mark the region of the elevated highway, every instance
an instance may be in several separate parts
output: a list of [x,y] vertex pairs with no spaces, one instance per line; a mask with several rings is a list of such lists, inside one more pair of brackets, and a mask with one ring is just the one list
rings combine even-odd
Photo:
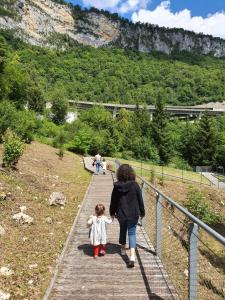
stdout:
[[[225,109],[219,109],[211,107],[207,107],[187,106],[166,106],[166,109],[168,113],[172,116],[181,117],[201,118],[202,114],[206,113],[207,111],[209,115],[216,116],[220,115],[224,113],[225,113]],[[107,103],[101,103],[91,102],[79,101],[69,100],[69,105],[78,109],[76,110],[81,110],[90,109],[94,106],[103,106],[104,108],[112,113],[114,117],[118,114],[119,110],[123,108],[128,110],[131,111],[135,111],[136,107],[136,105],[127,104]],[[155,112],[155,106],[153,105],[149,105],[145,106],[143,105],[138,106],[141,108],[145,107],[149,111],[150,115]]]

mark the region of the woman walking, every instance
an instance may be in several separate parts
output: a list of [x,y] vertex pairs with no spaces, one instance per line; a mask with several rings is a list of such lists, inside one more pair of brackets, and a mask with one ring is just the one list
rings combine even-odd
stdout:
[[129,245],[130,251],[130,258],[129,262],[128,267],[134,267],[135,259],[136,237],[136,228],[138,221],[139,217],[145,217],[145,212],[143,200],[140,188],[135,179],[135,173],[131,166],[127,164],[123,164],[118,168],[117,173],[117,181],[114,185],[111,197],[110,212],[111,218],[115,217],[119,220],[120,228],[119,242],[121,245],[121,255],[126,255],[126,235],[128,230]]

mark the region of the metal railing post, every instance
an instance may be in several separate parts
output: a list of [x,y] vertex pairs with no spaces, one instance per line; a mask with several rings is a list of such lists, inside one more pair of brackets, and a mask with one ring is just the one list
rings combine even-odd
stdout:
[[189,290],[188,288],[189,294],[189,300],[196,300],[197,298],[198,277],[198,226],[196,223],[192,223],[191,225],[189,239],[189,270],[188,274],[189,284]]
[[162,210],[162,206],[160,202],[160,201],[162,198],[160,194],[157,194],[156,197],[156,253],[159,258],[161,254],[161,235],[162,215],[161,217]]
[[[141,189],[142,196],[144,204],[145,206],[145,185],[147,185],[143,182]],[[145,224],[144,220],[146,219],[141,219],[141,225],[144,226]]]

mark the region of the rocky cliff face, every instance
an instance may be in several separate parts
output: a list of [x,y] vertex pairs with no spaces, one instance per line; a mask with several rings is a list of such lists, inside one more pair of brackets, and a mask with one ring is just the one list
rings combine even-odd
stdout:
[[[113,18],[97,11],[77,11],[73,6],[62,5],[49,0],[3,0],[2,11],[0,9],[0,28],[4,29],[13,30],[17,36],[21,37],[26,42],[36,45],[51,47],[58,47],[61,39],[61,48],[66,48],[66,43],[64,37],[66,36],[79,43],[96,47],[117,45],[117,46],[144,52],[159,51],[169,54],[174,51],[182,51],[182,50],[204,54],[210,54],[219,57],[225,56],[225,40],[208,36],[197,34],[179,29],[166,29],[151,25],[137,24],[126,22],[117,18]],[[7,12],[13,11],[14,14],[9,13],[4,13],[4,9]]]

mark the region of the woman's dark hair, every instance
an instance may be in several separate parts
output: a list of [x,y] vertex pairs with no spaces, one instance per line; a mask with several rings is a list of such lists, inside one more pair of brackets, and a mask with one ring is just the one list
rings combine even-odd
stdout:
[[128,164],[123,164],[118,168],[117,173],[117,177],[118,181],[123,182],[131,181],[135,181],[136,176],[134,171],[132,167]]

